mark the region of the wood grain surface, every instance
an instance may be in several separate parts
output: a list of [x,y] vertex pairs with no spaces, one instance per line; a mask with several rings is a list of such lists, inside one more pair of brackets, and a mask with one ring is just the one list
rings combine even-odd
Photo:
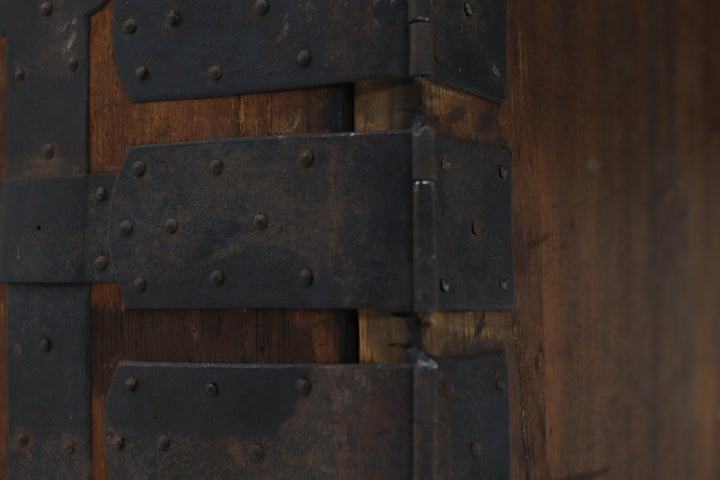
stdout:
[[[509,100],[501,107],[426,82],[413,85],[373,81],[356,87],[356,128],[361,129],[406,128],[417,116],[444,134],[506,144],[514,154],[513,185],[514,256],[517,294],[514,311],[433,316],[420,325],[425,350],[437,356],[469,355],[499,348],[507,351],[510,375],[512,478],[572,480],[607,479],[720,479],[720,321],[720,94],[720,60],[715,29],[720,15],[718,3],[695,1],[508,1]],[[408,321],[375,312],[360,312],[360,352],[362,361],[403,361],[412,336]]]

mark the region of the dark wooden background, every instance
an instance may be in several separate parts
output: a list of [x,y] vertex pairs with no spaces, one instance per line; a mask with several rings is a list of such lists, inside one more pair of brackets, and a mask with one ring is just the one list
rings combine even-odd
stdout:
[[[502,107],[424,82],[368,82],[357,85],[219,99],[132,105],[120,84],[112,56],[109,5],[92,19],[90,93],[90,160],[93,173],[116,172],[130,145],[224,137],[407,127],[419,111],[440,133],[506,144],[514,154],[513,189],[514,254],[517,295],[514,311],[440,315],[426,319],[422,337],[426,350],[437,356],[469,355],[503,347],[508,354],[513,478],[567,480],[616,479],[720,479],[720,187],[720,57],[719,48],[720,2],[696,0],[583,0],[508,0],[509,99]],[[102,420],[105,396],[115,364],[121,359],[180,361],[271,362],[404,361],[410,339],[406,321],[380,312],[224,311],[147,313],[126,311],[115,286],[93,286],[93,402],[95,479],[106,479],[102,457]],[[5,41],[0,37],[0,160],[5,163]],[[6,366],[0,361],[0,438],[7,438]],[[4,301],[0,304],[0,359],[6,356]],[[5,449],[0,447],[0,471],[5,471]]]

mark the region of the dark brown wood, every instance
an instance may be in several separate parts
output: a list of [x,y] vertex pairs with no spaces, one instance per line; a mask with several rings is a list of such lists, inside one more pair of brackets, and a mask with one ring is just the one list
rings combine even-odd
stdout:
[[[574,2],[508,1],[510,98],[500,107],[439,86],[421,84],[421,114],[442,133],[507,144],[514,154],[513,190],[514,252],[517,296],[514,311],[434,316],[425,320],[421,335],[426,350],[435,355],[466,355],[502,347],[507,351],[510,375],[512,478],[564,480],[614,478],[701,479],[720,478],[720,349],[716,348],[720,337],[720,188],[720,114],[720,59],[714,46],[720,5],[701,1]],[[405,347],[412,339],[405,319],[394,319],[372,312],[361,312],[361,358],[366,361],[402,361]],[[408,108],[394,86],[371,83],[356,88],[356,127],[370,129],[401,127],[408,121]]]
[[[355,312],[309,311],[265,311],[243,310],[219,311],[131,311],[124,308],[118,289],[113,285],[94,285],[92,291],[93,315],[92,347],[93,363],[93,479],[107,479],[102,452],[104,404],[116,363],[121,360],[199,362],[335,362],[352,361],[357,358],[357,321]],[[211,139],[215,138],[325,132],[346,129],[351,118],[348,90],[343,87],[321,88],[310,90],[204,100],[138,104],[131,103],[120,81],[113,58],[110,32],[111,8],[111,3],[92,18],[91,31],[90,114],[89,150],[92,173],[117,172],[128,148],[134,145]]]

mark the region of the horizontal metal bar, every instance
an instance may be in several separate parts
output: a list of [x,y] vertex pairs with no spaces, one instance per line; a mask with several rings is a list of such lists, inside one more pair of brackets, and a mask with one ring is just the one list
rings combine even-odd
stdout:
[[502,147],[408,131],[271,137],[132,147],[118,175],[106,175],[16,180],[0,183],[0,280],[15,283],[64,283],[117,282],[128,308],[368,308],[417,313],[511,307],[513,299],[510,229],[510,154]]
[[[505,360],[501,353],[466,359],[418,365],[243,365],[120,363],[108,394],[105,423],[105,456],[110,480],[135,480],[255,478],[336,479],[461,478],[509,479],[508,394],[504,387],[507,376]],[[414,459],[414,452],[431,458]]]
[[361,1],[324,2],[317,0],[277,0],[242,2],[231,0],[217,0],[211,5],[193,0],[155,1],[128,0],[113,3],[113,40],[115,56],[122,80],[133,102],[234,95],[245,93],[310,87],[386,78],[429,77],[437,81],[495,101],[506,99],[506,38],[505,0],[474,0],[470,2],[424,1]]

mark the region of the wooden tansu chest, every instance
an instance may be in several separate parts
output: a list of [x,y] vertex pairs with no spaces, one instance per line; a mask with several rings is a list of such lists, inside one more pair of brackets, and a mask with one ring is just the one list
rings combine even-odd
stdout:
[[0,478],[22,480],[346,479],[720,479],[720,294],[720,93],[720,57],[713,46],[720,6],[706,2],[439,0],[0,0],[0,306],[0,439]]

